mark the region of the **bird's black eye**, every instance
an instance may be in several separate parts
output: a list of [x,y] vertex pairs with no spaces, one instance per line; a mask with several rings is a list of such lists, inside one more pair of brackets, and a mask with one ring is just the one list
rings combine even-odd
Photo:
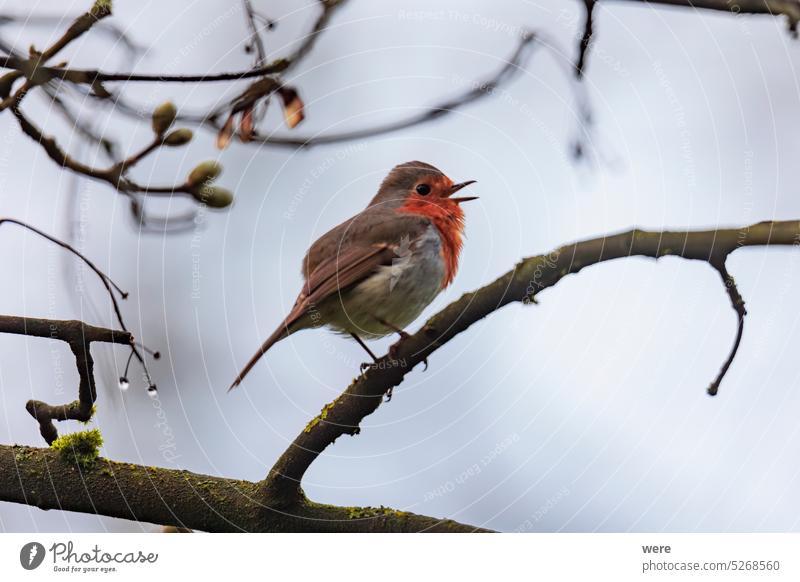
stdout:
[[416,192],[421,195],[424,196],[428,195],[431,191],[431,187],[427,184],[420,184],[416,186]]

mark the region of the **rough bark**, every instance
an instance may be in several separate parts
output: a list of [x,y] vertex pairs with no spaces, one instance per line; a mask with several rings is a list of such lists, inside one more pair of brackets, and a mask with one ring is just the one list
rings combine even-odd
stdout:
[[387,508],[341,507],[313,503],[304,498],[291,506],[271,504],[262,494],[262,484],[191,473],[187,471],[151,467],[100,459],[89,469],[82,468],[57,451],[33,447],[0,445],[0,499],[41,508],[80,512],[213,532],[463,532],[487,531],[448,520],[442,520]]

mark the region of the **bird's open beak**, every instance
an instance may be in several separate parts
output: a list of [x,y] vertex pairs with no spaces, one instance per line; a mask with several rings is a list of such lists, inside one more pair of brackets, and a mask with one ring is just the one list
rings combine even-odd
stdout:
[[[451,197],[455,193],[464,188],[477,182],[474,180],[467,181],[451,185],[448,197]],[[473,196],[469,197],[454,197],[450,199],[459,203],[465,202],[477,199],[479,197]]]

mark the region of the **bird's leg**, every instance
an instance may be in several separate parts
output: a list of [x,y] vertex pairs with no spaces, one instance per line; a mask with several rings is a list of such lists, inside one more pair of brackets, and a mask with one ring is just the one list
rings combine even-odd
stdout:
[[378,362],[378,359],[375,355],[358,335],[352,332],[350,334],[353,338],[369,355],[373,359],[373,363],[371,363],[365,362],[360,365],[360,369],[362,373],[367,369],[373,365],[373,364]]
[[[378,359],[372,351],[368,347],[359,336],[352,332],[351,331],[351,335],[359,344],[373,359],[374,363],[378,363]],[[374,364],[365,362],[360,365],[360,369],[362,374],[369,368]],[[393,387],[390,387],[386,393],[387,398],[387,402],[391,400],[393,391]]]
[[374,316],[377,321],[382,325],[390,329],[399,335],[400,335],[401,339],[405,339],[411,336],[404,330],[385,320],[376,316]]
[[[376,320],[382,325],[390,329],[399,335],[401,340],[409,338],[410,334],[404,330],[381,318],[375,317]],[[397,361],[396,357],[398,348],[398,344],[392,344],[389,348],[388,354],[392,360]],[[428,363],[427,358],[423,358],[424,368],[424,372],[428,367]]]

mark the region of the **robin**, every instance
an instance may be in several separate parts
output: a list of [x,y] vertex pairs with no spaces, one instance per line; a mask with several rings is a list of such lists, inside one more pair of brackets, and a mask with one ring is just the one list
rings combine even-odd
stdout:
[[376,362],[376,357],[364,342],[394,333],[405,335],[403,328],[413,322],[438,294],[452,282],[457,272],[464,228],[464,213],[460,205],[477,197],[455,197],[454,194],[475,181],[455,183],[437,168],[424,162],[413,161],[396,166],[383,181],[378,192],[365,209],[320,237],[309,249],[302,263],[302,272],[305,282],[292,310],[241,371],[229,389],[235,388],[263,355],[277,342],[300,330],[326,325],[337,332],[352,336]]

